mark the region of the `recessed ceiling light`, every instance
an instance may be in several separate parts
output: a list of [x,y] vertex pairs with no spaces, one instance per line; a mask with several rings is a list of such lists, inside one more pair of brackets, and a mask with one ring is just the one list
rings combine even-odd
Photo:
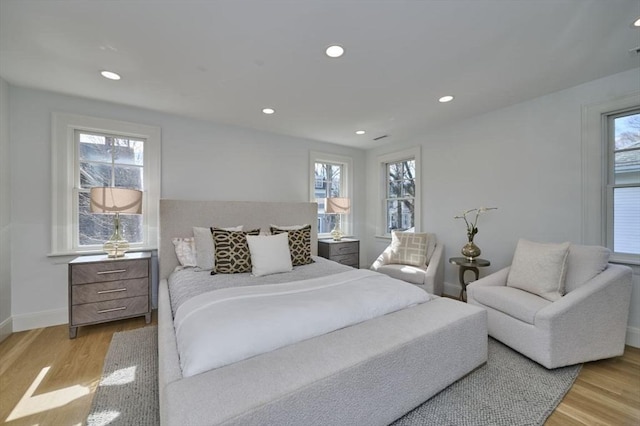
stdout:
[[632,25],[637,28],[639,28],[640,26],[640,17],[638,17],[633,23]]
[[344,48],[341,46],[337,45],[333,45],[326,48],[326,55],[332,58],[336,58],[341,57],[344,53]]
[[122,77],[118,74],[114,72],[104,70],[99,73],[104,77],[111,80],[120,80],[121,78]]
[[452,101],[454,98],[454,96],[448,95],[446,96],[444,96],[438,99],[438,101],[442,103],[446,103]]
[[271,108],[263,108],[262,111],[265,114],[270,115],[275,113],[275,110]]
[[360,135],[362,135],[366,133],[366,131],[364,130],[359,130],[355,131],[355,134]]

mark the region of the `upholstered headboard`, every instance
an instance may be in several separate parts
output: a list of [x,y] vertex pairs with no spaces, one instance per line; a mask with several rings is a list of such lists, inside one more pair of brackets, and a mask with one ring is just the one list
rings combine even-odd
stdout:
[[260,228],[268,232],[270,224],[282,226],[308,224],[312,225],[311,244],[312,254],[317,255],[317,203],[230,201],[200,201],[160,199],[160,243],[158,256],[159,260],[160,279],[167,278],[178,264],[172,238],[177,237],[188,237],[193,235],[192,227],[227,227],[243,225],[245,230]]

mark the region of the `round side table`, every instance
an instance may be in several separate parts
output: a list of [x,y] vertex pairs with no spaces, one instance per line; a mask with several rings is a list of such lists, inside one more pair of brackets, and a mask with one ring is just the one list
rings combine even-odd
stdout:
[[475,280],[479,280],[479,269],[477,268],[483,267],[490,266],[490,261],[485,259],[477,258],[470,260],[465,257],[453,257],[449,259],[449,263],[459,266],[459,281],[461,285],[461,290],[459,300],[466,301],[463,296],[466,292],[466,288],[468,283],[473,281],[465,282],[464,275],[466,271],[472,271],[475,275]]

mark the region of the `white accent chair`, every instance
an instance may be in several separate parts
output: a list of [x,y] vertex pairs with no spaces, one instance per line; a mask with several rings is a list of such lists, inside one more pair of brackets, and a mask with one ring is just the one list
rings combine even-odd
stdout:
[[507,285],[511,266],[498,271],[468,285],[468,303],[483,307],[487,310],[489,335],[549,369],[622,355],[624,351],[627,323],[632,287],[632,272],[630,267],[608,263],[610,250],[597,246],[570,245],[565,263],[565,294],[553,302],[535,294]]
[[391,245],[388,246],[372,265],[370,269],[413,284],[421,288],[431,294],[441,296],[443,292],[444,282],[444,245],[438,242],[435,234],[429,234],[429,240],[431,244],[427,248],[427,264],[422,267],[390,263],[391,251]]

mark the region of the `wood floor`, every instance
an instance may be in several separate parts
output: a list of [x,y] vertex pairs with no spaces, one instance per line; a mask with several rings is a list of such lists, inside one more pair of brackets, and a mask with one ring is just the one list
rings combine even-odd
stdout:
[[[0,421],[12,426],[23,425],[82,425],[87,417],[94,392],[100,379],[104,359],[113,333],[145,326],[144,317],[79,328],[77,339],[68,340],[68,327],[58,326],[15,333],[0,343]],[[573,387],[547,421],[546,426],[597,425],[640,425],[640,349],[627,346],[625,353],[622,357],[585,364]],[[154,313],[152,324],[158,322]]]

